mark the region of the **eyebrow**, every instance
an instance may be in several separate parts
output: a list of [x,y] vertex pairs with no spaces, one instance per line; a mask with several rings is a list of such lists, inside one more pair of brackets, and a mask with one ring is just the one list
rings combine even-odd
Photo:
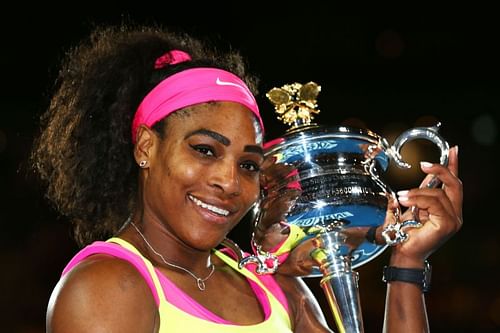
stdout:
[[[222,144],[226,146],[228,146],[231,144],[231,140],[221,134],[208,129],[202,128],[191,132],[186,135],[184,139],[187,139],[192,136],[197,135],[203,135],[208,136],[214,139]],[[245,152],[256,153],[263,156],[264,154],[263,150],[260,146],[256,145],[247,145],[243,148]]]
[[260,155],[264,156],[264,154],[263,150],[260,146],[254,145],[248,145],[244,147],[244,151],[247,152],[256,153]]
[[186,135],[184,139],[186,139],[192,136],[197,135],[203,135],[208,136],[216,140],[222,144],[228,147],[231,143],[231,141],[226,137],[221,134],[218,133],[207,129],[202,128],[191,132]]

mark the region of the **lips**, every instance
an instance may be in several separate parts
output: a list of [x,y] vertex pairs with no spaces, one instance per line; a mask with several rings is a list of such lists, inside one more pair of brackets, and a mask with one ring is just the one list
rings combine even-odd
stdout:
[[223,208],[221,204],[215,204],[206,202],[190,194],[188,194],[188,198],[195,204],[200,207],[212,213],[222,217],[226,217],[230,215],[230,214],[235,211],[229,207],[225,206]]

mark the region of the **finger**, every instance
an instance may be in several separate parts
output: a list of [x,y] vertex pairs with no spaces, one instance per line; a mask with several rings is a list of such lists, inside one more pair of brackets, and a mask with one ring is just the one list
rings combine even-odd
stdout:
[[[454,146],[449,150],[448,157],[448,163],[446,167],[453,176],[457,177],[458,175],[458,146]],[[434,174],[428,174],[421,183],[420,187],[426,187],[429,182],[434,178]],[[434,165],[427,162],[422,162],[424,163],[421,163],[422,170],[427,166],[434,166]]]
[[417,189],[409,191],[400,191],[401,194],[399,198],[400,205],[409,206],[415,206],[421,210],[425,210],[429,215],[429,220],[438,227],[450,228],[455,232],[461,225],[461,218],[456,214],[453,206],[443,190],[435,189]]
[[387,205],[386,215],[385,220],[383,226],[386,227],[390,224],[393,224],[399,220],[399,216],[395,216],[400,214],[400,209],[399,204],[396,197],[391,195],[387,195],[388,202]]
[[426,188],[431,181],[432,180],[436,178],[437,177],[433,174],[427,174],[423,180],[422,181],[419,187],[422,188]]
[[450,169],[439,164],[433,164],[425,162],[421,163],[422,170],[426,173],[433,174],[440,179],[444,186],[445,192],[453,206],[456,214],[461,215],[462,210],[463,192],[463,188],[461,180],[452,173],[453,171],[458,172],[456,162],[456,149],[453,149],[455,152],[451,154],[452,158],[452,164]]
[[[410,201],[410,203],[418,199],[419,197],[423,197],[422,201],[423,200],[427,199],[438,202],[447,212],[452,213],[455,211],[453,205],[443,189],[420,188],[404,191],[398,191],[398,200],[402,205],[407,206]],[[427,207],[416,206],[420,209],[427,209]]]
[[[433,210],[430,214],[436,213],[436,210],[443,209],[449,214],[454,214],[454,209],[449,199],[446,195],[442,189],[432,189],[425,188],[421,189],[414,189],[406,191],[398,191],[398,200],[401,205],[409,207],[410,206],[415,206],[420,209]],[[440,206],[436,208],[435,206]]]
[[444,185],[447,186],[457,187],[461,181],[457,178],[458,170],[458,157],[457,155],[458,149],[457,145],[450,150],[448,166],[446,167],[438,163],[432,163],[424,161],[420,163],[422,171],[428,174],[426,178],[430,175],[434,175],[439,178]]
[[455,147],[451,148],[449,152],[448,167],[452,174],[457,177],[458,175],[458,146],[453,146]]

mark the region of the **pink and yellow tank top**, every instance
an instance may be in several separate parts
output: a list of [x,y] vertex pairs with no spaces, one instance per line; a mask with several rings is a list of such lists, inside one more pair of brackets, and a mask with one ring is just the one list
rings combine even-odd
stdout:
[[264,311],[264,321],[254,325],[237,325],[216,315],[205,308],[180,289],[157,269],[131,244],[122,239],[114,237],[105,242],[95,242],[78,252],[64,269],[62,275],[64,275],[81,261],[93,254],[107,254],[128,261],[141,273],[151,290],[158,307],[160,322],[159,333],[170,332],[235,333],[239,332],[244,333],[256,332],[263,333],[279,333],[292,332],[286,297],[272,276],[268,275],[258,276],[246,268],[240,270],[237,266],[237,262],[220,251],[215,251],[216,255],[229,266],[247,278]]

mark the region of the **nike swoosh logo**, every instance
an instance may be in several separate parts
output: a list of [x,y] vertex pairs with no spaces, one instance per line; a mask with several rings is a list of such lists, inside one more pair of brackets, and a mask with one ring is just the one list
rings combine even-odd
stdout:
[[225,86],[223,85],[230,86],[234,86],[239,88],[245,91],[246,91],[246,89],[240,85],[237,84],[232,82],[222,81],[217,76],[216,83],[218,85]]

